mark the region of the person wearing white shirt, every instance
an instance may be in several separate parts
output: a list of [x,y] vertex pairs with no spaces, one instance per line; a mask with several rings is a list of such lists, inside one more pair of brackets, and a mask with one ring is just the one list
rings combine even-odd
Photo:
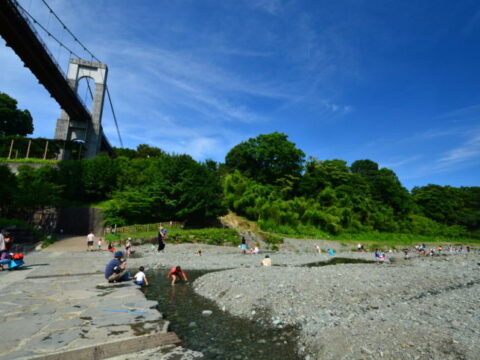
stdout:
[[94,236],[93,232],[90,232],[87,236],[87,251],[93,251],[94,240]]
[[144,285],[148,286],[148,280],[145,274],[144,273],[144,267],[142,266],[139,267],[139,272],[136,273],[134,277],[135,278],[134,282],[138,285]]

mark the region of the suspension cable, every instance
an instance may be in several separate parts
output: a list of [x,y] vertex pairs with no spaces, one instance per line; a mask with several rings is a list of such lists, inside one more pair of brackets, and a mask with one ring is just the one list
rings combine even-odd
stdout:
[[42,0],[42,1],[49,10],[55,17],[60,23],[67,32],[71,35],[75,42],[77,42],[83,49],[85,51],[94,59],[100,62],[100,60],[82,43],[73,33],[68,27],[58,16],[55,12],[48,4],[46,0]]
[[81,58],[81,57],[67,46],[51,33],[35,18],[24,8],[17,2],[16,5],[21,9],[22,9],[25,14],[32,20],[34,24],[36,24],[50,37],[54,40],[61,46],[63,47],[72,54],[76,56],[77,58]]
[[122,138],[121,137],[117,120],[112,102],[108,86],[106,86],[107,97],[108,97],[110,105],[114,120],[116,128],[120,143],[122,149],[124,147],[123,144]]

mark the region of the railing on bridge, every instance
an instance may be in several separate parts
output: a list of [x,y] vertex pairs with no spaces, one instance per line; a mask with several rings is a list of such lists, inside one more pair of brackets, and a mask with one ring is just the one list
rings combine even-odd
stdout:
[[71,159],[80,159],[85,151],[84,144],[80,142],[68,141],[54,139],[36,138],[28,138],[17,136],[0,136],[0,159],[13,160],[32,159],[53,160],[57,160],[61,150],[66,150],[70,151]]

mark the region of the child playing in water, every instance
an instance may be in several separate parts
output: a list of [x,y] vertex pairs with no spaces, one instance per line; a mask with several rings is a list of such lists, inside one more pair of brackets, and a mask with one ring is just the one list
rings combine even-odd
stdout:
[[182,270],[180,266],[174,266],[170,271],[167,276],[167,278],[172,277],[172,280],[171,285],[173,285],[176,283],[177,279],[182,279],[182,277],[184,281],[188,281],[188,279],[186,273]]
[[98,250],[99,251],[103,250],[102,249],[102,239],[103,238],[99,237],[97,242]]
[[139,270],[135,275],[134,278],[135,285],[136,284],[141,286],[145,284],[147,286],[149,285],[148,280],[145,274],[144,273],[144,267],[140,265]]

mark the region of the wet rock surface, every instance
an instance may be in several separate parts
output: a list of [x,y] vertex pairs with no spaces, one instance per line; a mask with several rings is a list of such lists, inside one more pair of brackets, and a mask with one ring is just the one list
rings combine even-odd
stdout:
[[[103,275],[105,264],[112,258],[110,253],[54,253],[32,252],[25,257],[26,266],[19,270],[0,273],[0,332],[2,339],[0,350],[0,359],[20,359],[84,348],[90,346],[133,339],[141,341],[143,335],[162,334],[166,332],[169,324],[158,311],[156,302],[147,300],[137,286],[130,283],[108,284]],[[175,349],[176,359],[196,359],[199,355],[186,349]],[[161,348],[149,349],[150,353],[163,354],[167,349]],[[135,354],[135,359],[143,359],[139,355]]]

